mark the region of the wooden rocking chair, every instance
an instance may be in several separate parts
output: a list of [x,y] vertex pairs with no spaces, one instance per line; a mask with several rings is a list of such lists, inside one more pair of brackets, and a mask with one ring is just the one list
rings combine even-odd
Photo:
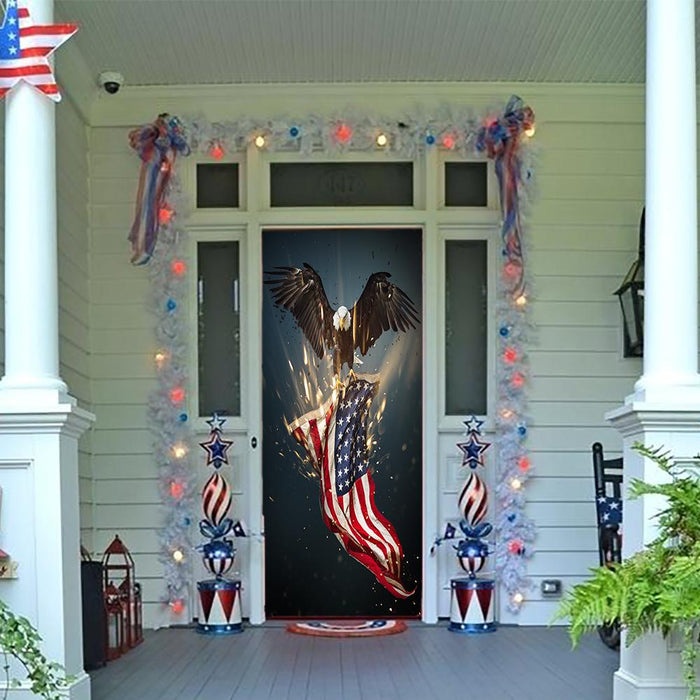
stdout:
[[[598,527],[598,537],[600,566],[607,566],[614,563],[621,563],[621,548],[622,498],[623,464],[622,458],[604,459],[602,443],[596,442],[592,447]],[[618,649],[620,644],[620,624],[615,623],[598,627],[599,635],[604,643],[612,649]]]

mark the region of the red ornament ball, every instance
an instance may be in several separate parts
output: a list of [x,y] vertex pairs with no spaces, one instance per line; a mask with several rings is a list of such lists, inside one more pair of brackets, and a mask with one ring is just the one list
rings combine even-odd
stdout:
[[516,349],[510,346],[505,349],[503,355],[503,361],[508,364],[514,364],[518,358],[518,354]]
[[171,389],[170,394],[170,399],[172,403],[176,404],[183,403],[185,396],[185,392],[184,388],[178,386]]
[[174,259],[171,264],[171,270],[173,274],[177,276],[181,276],[185,274],[187,268],[185,261],[178,259]]
[[334,133],[336,140],[341,143],[345,143],[349,142],[352,137],[353,132],[351,127],[345,123],[341,123],[336,126]]

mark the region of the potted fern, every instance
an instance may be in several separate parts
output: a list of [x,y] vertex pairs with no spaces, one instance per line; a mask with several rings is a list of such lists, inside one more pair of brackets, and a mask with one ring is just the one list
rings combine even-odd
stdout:
[[26,671],[31,690],[37,696],[50,700],[59,700],[66,695],[66,686],[73,679],[64,675],[63,668],[58,664],[48,661],[39,649],[40,636],[27,619],[13,614],[6,604],[0,599],[0,652],[5,679],[5,689],[1,696],[2,700],[6,700],[10,688],[19,686],[19,681],[10,678],[9,656],[12,656],[20,662]]
[[646,633],[661,632],[665,637],[675,628],[681,631],[683,638],[682,658],[684,679],[688,690],[688,698],[699,699],[695,667],[698,652],[697,641],[697,623],[700,619],[700,475],[674,466],[670,454],[659,449],[649,449],[638,443],[633,446],[640,454],[651,460],[671,478],[667,483],[650,484],[640,480],[632,480],[629,497],[633,499],[649,494],[664,496],[668,506],[658,514],[658,537],[645,548],[620,564],[594,569],[592,579],[574,587],[560,607],[554,619],[570,618],[570,638],[575,647],[583,633],[595,630],[599,625],[612,625],[617,621],[627,633],[627,645]]

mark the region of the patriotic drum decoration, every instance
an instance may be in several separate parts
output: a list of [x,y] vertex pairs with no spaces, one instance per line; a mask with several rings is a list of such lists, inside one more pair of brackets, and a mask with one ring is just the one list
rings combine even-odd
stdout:
[[467,539],[461,541],[457,549],[457,556],[461,567],[473,579],[476,573],[482,569],[488,556],[488,545],[480,539]]
[[494,580],[490,579],[460,578],[453,578],[451,582],[451,603],[449,631],[468,634],[492,632],[496,630],[494,619]]
[[242,632],[241,607],[240,594],[241,584],[240,580],[232,580],[217,579],[198,582],[199,604],[199,619],[197,631],[203,634],[228,635]]
[[226,420],[215,415],[207,422],[211,428],[208,440],[199,444],[207,452],[207,465],[212,465],[215,471],[206,482],[202,494],[202,503],[204,518],[199,522],[200,533],[210,540],[197,548],[202,554],[202,562],[207,571],[217,578],[198,582],[200,609],[198,632],[206,634],[231,634],[241,631],[240,581],[231,581],[223,578],[231,569],[234,563],[236,550],[231,539],[226,535],[245,536],[245,530],[240,521],[236,523],[227,515],[232,503],[231,489],[226,479],[219,470],[224,463],[228,464],[228,451],[234,442],[222,439],[221,429]]

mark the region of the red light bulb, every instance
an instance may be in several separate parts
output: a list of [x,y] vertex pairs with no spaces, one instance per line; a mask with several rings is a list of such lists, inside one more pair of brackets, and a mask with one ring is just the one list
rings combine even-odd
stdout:
[[217,160],[222,159],[225,154],[223,147],[221,146],[219,142],[214,142],[211,146],[209,150],[209,155],[213,158]]
[[442,145],[447,149],[453,149],[455,145],[455,140],[454,136],[448,134],[443,137],[442,141]]
[[523,546],[522,540],[514,539],[509,542],[508,547],[508,551],[512,554],[520,554],[522,550]]
[[173,601],[171,604],[172,609],[175,614],[181,614],[184,610],[184,601],[180,599]]
[[519,372],[512,374],[511,383],[514,388],[521,388],[525,382],[525,378],[523,374]]
[[181,276],[185,274],[186,270],[186,263],[182,260],[176,259],[171,262],[171,270],[174,275]]
[[349,142],[352,136],[353,132],[350,126],[344,123],[341,123],[336,126],[334,133],[336,140],[341,143],[345,143]]
[[503,355],[503,361],[508,364],[512,364],[516,362],[518,358],[518,354],[514,347],[510,347],[505,348]]
[[162,207],[159,211],[158,217],[159,223],[164,224],[169,223],[172,218],[173,214],[173,210],[167,207]]
[[518,468],[519,468],[521,472],[525,472],[530,468],[531,464],[530,460],[528,457],[524,456],[518,460]]
[[170,398],[171,402],[175,404],[182,403],[185,397],[185,392],[184,388],[180,387],[176,387],[170,390]]
[[170,485],[170,493],[171,497],[180,500],[184,494],[184,488],[181,482],[173,481]]

